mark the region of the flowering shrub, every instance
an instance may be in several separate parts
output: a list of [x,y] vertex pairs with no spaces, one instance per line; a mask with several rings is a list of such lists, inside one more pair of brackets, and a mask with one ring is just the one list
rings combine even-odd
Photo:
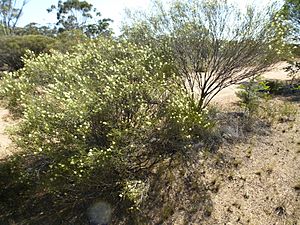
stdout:
[[[26,59],[24,68],[14,73],[7,73],[2,83],[1,96],[7,100],[10,106],[22,115],[23,120],[18,131],[18,145],[29,154],[42,161],[34,170],[38,172],[40,181],[50,192],[59,193],[64,193],[66,189],[75,189],[79,184],[84,184],[87,189],[96,185],[117,189],[116,197],[126,198],[126,193],[136,193],[128,189],[128,184],[138,180],[143,187],[140,171],[151,168],[154,164],[183,150],[186,151],[205,129],[210,126],[204,112],[198,112],[188,104],[188,100],[175,85],[176,74],[172,69],[172,64],[165,62],[147,46],[142,47],[123,41],[116,41],[108,39],[97,39],[79,45],[70,53],[51,52],[51,55],[43,54],[36,57],[28,55]],[[140,196],[136,194],[128,196],[132,202],[140,202],[131,196]],[[25,176],[38,174],[29,171]]]

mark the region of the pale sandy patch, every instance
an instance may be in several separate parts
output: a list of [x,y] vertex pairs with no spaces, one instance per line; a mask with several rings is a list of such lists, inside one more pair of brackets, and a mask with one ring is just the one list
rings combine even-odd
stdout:
[[8,133],[7,129],[15,124],[16,124],[17,121],[14,121],[10,116],[9,110],[0,107],[0,159],[2,159],[8,156],[13,154],[14,150],[14,149],[12,146],[12,141]]
[[[238,99],[235,93],[239,90],[238,89],[239,85],[233,85],[224,89],[218,93],[212,101],[214,103],[224,105],[237,103]],[[280,62],[276,64],[275,64],[269,71],[262,74],[262,78],[268,79],[285,80],[289,80],[290,78],[284,68],[289,64],[286,62]]]

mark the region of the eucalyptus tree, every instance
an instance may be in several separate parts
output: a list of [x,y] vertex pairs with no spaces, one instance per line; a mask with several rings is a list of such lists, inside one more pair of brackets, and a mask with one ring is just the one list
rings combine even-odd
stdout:
[[46,11],[51,12],[56,12],[57,18],[57,22],[56,24],[58,28],[59,32],[67,31],[71,30],[75,30],[77,29],[82,31],[90,37],[94,37],[100,35],[100,34],[109,32],[108,26],[112,20],[107,18],[101,19],[100,20],[101,14],[97,9],[91,4],[86,1],[74,0],[67,0],[65,1],[59,0],[57,6],[53,5]]
[[21,0],[23,1],[15,0],[0,0],[0,33],[7,35],[11,34],[15,29],[20,18],[22,14],[24,6],[28,3],[28,0]]

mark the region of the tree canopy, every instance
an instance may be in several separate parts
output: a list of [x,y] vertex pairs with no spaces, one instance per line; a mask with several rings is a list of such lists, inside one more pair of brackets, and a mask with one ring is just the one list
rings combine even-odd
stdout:
[[260,11],[253,6],[249,6],[244,13],[237,7],[224,0],[215,0],[211,1],[205,0],[191,0],[189,1],[174,1],[166,7],[162,1],[156,1],[152,12],[140,12],[134,13],[130,16],[131,20],[124,28],[125,36],[130,39],[141,44],[148,44],[165,56],[169,55],[169,57],[174,63],[181,81],[180,85],[191,99],[191,103],[196,105],[200,110],[206,107],[216,94],[224,88],[240,81],[246,78],[257,75],[275,60],[276,56],[279,52],[276,46],[280,46],[281,42],[277,38],[277,34],[270,25],[277,11],[271,7]]
[[284,20],[284,25],[288,27],[286,34],[287,38],[293,41],[299,42],[300,40],[300,1],[298,0],[285,0],[285,2],[282,8],[279,13],[282,17]]
[[23,0],[21,3],[17,0],[0,0],[0,33],[7,35],[11,33],[15,29],[18,22],[22,14],[24,6],[27,4],[28,0]]
[[101,13],[97,11],[97,9],[91,4],[86,1],[74,0],[69,0],[65,1],[59,0],[57,6],[53,5],[47,10],[49,13],[55,11],[57,15],[57,22],[56,24],[60,33],[67,30],[73,30],[78,29],[83,31],[87,35],[91,37],[95,37],[102,33],[109,32],[108,28],[109,24],[112,20],[107,18],[100,19]]

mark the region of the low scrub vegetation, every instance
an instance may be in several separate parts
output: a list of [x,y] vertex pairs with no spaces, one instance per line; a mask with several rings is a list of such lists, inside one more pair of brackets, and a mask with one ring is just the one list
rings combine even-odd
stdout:
[[[281,34],[285,30],[276,19],[276,8],[271,7],[263,14],[250,6],[245,13],[224,1],[172,1],[169,7],[157,1],[151,14],[134,14],[125,26],[121,37],[112,37],[108,25],[111,20],[104,19],[89,27],[73,24],[73,20],[62,21],[57,24],[65,27],[60,32],[49,35],[0,36],[0,66],[8,71],[1,73],[0,98],[20,122],[13,132],[18,153],[0,163],[0,198],[2,202],[0,209],[0,223],[35,224],[80,224],[97,223],[97,209],[112,215],[103,224],[147,224],[151,221],[161,224],[169,220],[176,210],[181,210],[177,204],[184,198],[182,206],[188,214],[199,213],[194,220],[200,223],[211,215],[213,209],[207,191],[218,192],[219,184],[216,179],[210,187],[202,183],[199,162],[211,158],[223,141],[230,144],[243,138],[244,131],[253,130],[255,120],[269,123],[292,118],[297,112],[290,103],[281,108],[272,103],[271,94],[281,90],[279,85],[256,79],[258,75],[280,59],[287,49]],[[222,89],[250,78],[249,82],[242,85],[238,95],[243,112],[224,113],[210,107],[211,101]],[[80,1],[59,1],[58,7],[53,5],[49,11],[58,10],[58,18],[65,19],[63,7],[70,7],[65,13],[71,12]],[[216,154],[215,167],[225,168],[225,156]],[[88,10],[92,10],[92,5],[87,4]],[[239,166],[239,161],[234,162],[235,167]],[[288,68],[294,75],[293,67]]]
[[37,54],[47,51],[48,46],[55,41],[53,38],[40,35],[28,35],[24,36],[0,36],[0,69],[5,70],[15,70],[19,69],[23,67],[23,63],[22,58],[25,54],[26,50],[30,50]]
[[26,57],[26,52],[30,51],[35,54],[38,55],[42,53],[50,53],[51,48],[61,52],[71,52],[73,47],[78,44],[88,40],[87,36],[78,30],[74,30],[70,31],[66,31],[56,36],[57,37],[41,35],[3,36],[0,35],[0,71],[15,71],[24,67],[24,57]]
[[184,94],[172,84],[177,80],[171,64],[163,61],[151,51],[150,47],[140,47],[125,41],[115,41],[101,38],[77,46],[73,53],[62,53],[53,51],[49,54],[42,54],[38,56],[28,56],[23,69],[13,73],[7,73],[2,83],[1,95],[9,103],[9,107],[23,117],[19,128],[16,133],[18,146],[22,148],[30,164],[20,175],[21,181],[34,180],[44,192],[56,196],[62,196],[72,190],[73,194],[70,200],[79,198],[76,204],[81,205],[86,200],[78,196],[82,194],[83,184],[86,190],[91,190],[96,186],[109,191],[113,200],[131,202],[133,209],[138,206],[133,203],[139,203],[139,191],[138,184],[143,186],[146,181],[145,173],[151,173],[151,168],[160,161],[175,157],[179,153],[184,155],[192,149],[192,145],[204,136],[212,126],[209,121],[205,112],[198,111],[189,105]]
[[243,109],[246,116],[250,121],[249,122],[253,125],[254,120],[262,119],[270,124],[277,122],[288,121],[294,121],[297,113],[297,107],[291,103],[287,102],[274,101],[273,96],[278,96],[282,95],[287,96],[291,95],[298,91],[297,84],[288,84],[285,80],[285,82],[273,80],[266,80],[264,81],[258,78],[256,79],[252,79],[248,82],[244,84],[240,85],[240,90],[236,94],[239,99],[238,105]]

